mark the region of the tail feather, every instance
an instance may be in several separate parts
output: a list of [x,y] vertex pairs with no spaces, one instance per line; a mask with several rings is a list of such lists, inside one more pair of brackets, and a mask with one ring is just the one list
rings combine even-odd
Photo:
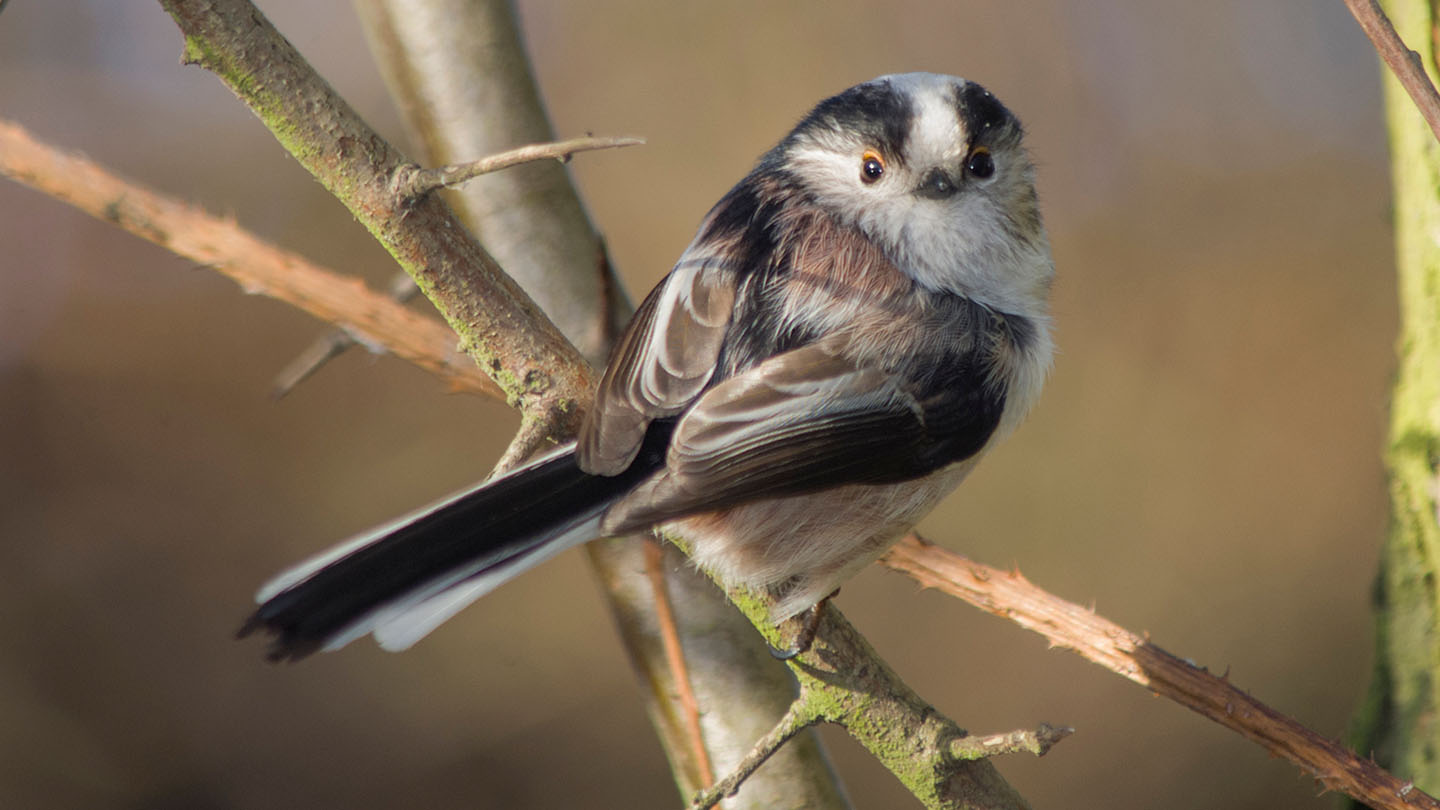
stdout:
[[472,488],[350,540],[275,577],[256,594],[260,606],[241,628],[240,637],[262,629],[275,636],[268,656],[273,660],[296,660],[318,650],[333,650],[371,632],[386,649],[405,649],[475,599],[514,576],[572,546],[595,538],[602,512],[648,472],[641,463],[617,477],[591,476],[578,469],[572,443],[497,480]]
[[[452,586],[438,590],[432,595],[394,604],[379,611],[373,617],[373,634],[379,646],[388,651],[397,652],[408,648],[477,599],[527,570],[548,560],[571,547],[585,543],[598,535],[600,519],[598,515],[504,562],[487,568]],[[328,650],[340,645],[328,645]]]

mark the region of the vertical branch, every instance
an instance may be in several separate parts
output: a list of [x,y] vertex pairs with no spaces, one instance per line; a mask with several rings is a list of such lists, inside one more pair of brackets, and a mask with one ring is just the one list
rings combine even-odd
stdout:
[[[1401,314],[1398,370],[1393,390],[1391,424],[1386,452],[1392,517],[1377,584],[1377,640],[1376,667],[1369,695],[1356,722],[1358,749],[1372,752],[1381,763],[1431,794],[1440,789],[1440,683],[1440,592],[1434,584],[1440,573],[1440,526],[1437,522],[1437,466],[1440,462],[1440,239],[1440,147],[1398,80],[1387,74],[1384,81],[1392,164],[1398,290]],[[1433,4],[1427,0],[1394,0],[1386,5],[1401,37],[1421,48],[1421,64],[1433,64]]]
[[[525,144],[552,141],[555,136],[533,77],[510,3],[493,0],[355,0],[390,93],[430,165],[457,163]],[[602,247],[563,165],[537,163],[473,180],[450,195],[461,215],[487,249],[587,358],[598,366],[606,360],[610,333],[608,289],[619,289],[607,283],[601,264]]]

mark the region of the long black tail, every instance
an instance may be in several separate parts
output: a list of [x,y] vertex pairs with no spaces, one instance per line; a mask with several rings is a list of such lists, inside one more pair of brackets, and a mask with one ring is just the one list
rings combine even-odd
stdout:
[[458,494],[350,540],[276,577],[256,594],[260,606],[238,631],[241,638],[261,629],[275,636],[267,656],[272,660],[297,660],[315,651],[335,649],[370,632],[387,649],[405,649],[482,594],[565,549],[595,538],[603,511],[654,469],[660,460],[655,452],[647,452],[618,477],[593,477],[578,469],[572,444],[503,477]]

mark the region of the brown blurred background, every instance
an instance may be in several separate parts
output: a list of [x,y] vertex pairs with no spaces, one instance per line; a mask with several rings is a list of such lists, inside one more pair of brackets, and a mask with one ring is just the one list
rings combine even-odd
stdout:
[[[1340,2],[1025,2],[864,2],[690,4],[521,2],[531,52],[559,134],[644,134],[648,147],[578,157],[573,172],[634,296],[662,276],[709,205],[818,98],[884,72],[927,70],[970,76],[992,88],[1029,126],[1058,268],[1055,309],[1061,352],[1048,391],[1031,419],[924,528],[932,538],[993,564],[1018,566],[1035,582],[1143,632],[1330,735],[1343,734],[1372,657],[1368,593],[1385,518],[1380,458],[1395,325],[1385,157],[1376,58]],[[260,645],[230,639],[257,583],[296,558],[484,475],[516,421],[502,406],[457,395],[399,361],[354,351],[277,405],[266,396],[275,373],[324,328],[280,303],[243,295],[231,282],[9,182],[0,182],[0,808],[678,807],[616,636],[580,554],[569,554],[497,592],[403,656],[384,654],[367,641],[291,668],[265,665]],[[875,568],[844,589],[838,603],[912,686],[966,726],[992,732],[1048,721],[1080,729],[1045,759],[1008,758],[999,766],[1038,807],[1203,808],[1329,807],[1315,783],[1246,742],[1017,628]],[[179,66],[180,36],[156,3],[14,1],[0,18],[0,114],[147,183],[198,202],[320,262],[384,283],[390,261],[208,73]],[[261,6],[383,133],[403,138],[348,4],[271,2]],[[858,807],[913,806],[902,789],[841,734],[828,734],[832,752]]]

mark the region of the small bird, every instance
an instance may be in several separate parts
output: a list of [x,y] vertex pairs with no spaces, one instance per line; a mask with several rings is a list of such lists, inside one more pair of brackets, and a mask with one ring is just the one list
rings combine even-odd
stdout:
[[481,595],[561,551],[592,539],[663,527],[687,539],[693,562],[725,583],[769,592],[776,623],[815,608],[850,576],[876,559],[962,481],[986,451],[1014,430],[1036,400],[1052,362],[1048,301],[1053,265],[1020,123],[992,94],[973,82],[951,76],[913,73],[882,76],[822,101],[710,210],[672,271],[646,298],[616,345],[577,439],[515,470],[359,536],[274,578],[256,596],[260,606],[239,631],[272,633],[271,660],[294,660],[372,634],[385,649],[404,650]]

